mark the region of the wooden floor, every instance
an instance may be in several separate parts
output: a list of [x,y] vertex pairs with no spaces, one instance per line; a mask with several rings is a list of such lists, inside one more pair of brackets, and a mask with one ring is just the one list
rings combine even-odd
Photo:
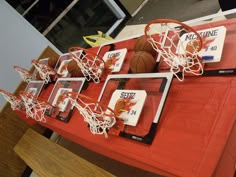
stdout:
[[[0,167],[0,177],[20,177],[24,170],[25,170],[26,164],[17,156],[13,150],[14,147],[25,132],[29,127],[29,125],[25,123],[22,119],[19,118],[11,108],[9,104],[7,104],[3,109],[1,113],[0,114],[0,162],[1,160]],[[44,128],[37,125],[37,126],[32,127],[36,130],[41,133],[44,131]],[[18,88],[20,89],[24,89],[25,88],[25,84],[21,84],[22,85]]]
[[15,145],[24,133],[28,128],[29,126],[24,122],[18,118],[16,114],[12,111],[9,105],[1,112],[0,117],[0,162],[1,160],[0,167],[0,177],[19,177],[25,169],[26,165],[14,152],[13,149]]
[[[29,127],[26,123],[15,114],[11,109],[9,104],[6,104],[0,113],[0,177],[20,177],[26,166],[26,164],[17,156],[13,150],[14,147],[25,132]],[[46,48],[42,53],[39,58],[45,58],[50,56],[55,55],[55,53],[52,49],[48,48]],[[24,90],[26,84],[22,82],[16,90],[15,94],[17,94],[19,90]],[[43,132],[44,128],[43,128],[39,126],[35,126],[34,129],[41,133]],[[11,74],[16,74],[13,69]]]

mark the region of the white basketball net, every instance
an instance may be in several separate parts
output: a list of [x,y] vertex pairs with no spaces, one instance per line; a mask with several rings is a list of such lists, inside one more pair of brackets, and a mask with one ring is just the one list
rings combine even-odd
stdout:
[[107,136],[108,138],[107,131],[116,123],[116,119],[115,114],[111,109],[106,109],[104,110],[102,106],[98,103],[92,102],[88,103],[84,101],[80,94],[77,95],[77,98],[69,92],[63,96],[63,99],[69,99],[69,100],[73,106],[74,106],[79,110],[80,114],[84,117],[84,121],[88,123],[89,125],[90,130],[92,134],[104,134],[106,138]]
[[33,80],[35,79],[34,75],[30,73],[31,72],[27,70],[18,66],[14,66],[14,68],[20,75],[23,81],[28,83]]
[[38,72],[40,76],[41,79],[45,81],[45,84],[49,83],[50,81],[51,83],[51,77],[49,76],[54,75],[56,75],[56,71],[54,71],[51,67],[46,64],[39,61],[33,60],[32,59],[32,63],[35,68]]
[[[201,38],[192,28],[188,28],[188,26],[181,23],[177,21],[172,22],[173,20],[165,23],[164,18],[163,22],[157,22],[153,21],[146,26],[145,33],[146,37],[148,41],[152,46],[154,50],[156,50],[161,57],[161,61],[160,62],[164,61],[170,68],[170,72],[171,72],[176,76],[179,81],[183,81],[185,73],[189,73],[193,75],[203,75],[203,69],[201,59],[198,55],[199,51],[201,50],[202,42]],[[186,44],[186,42],[181,36],[186,33],[190,33],[196,36]],[[182,76],[177,75],[181,72]],[[186,46],[188,47],[186,51]]]
[[[91,79],[93,82],[98,83],[100,82],[100,79],[102,75],[105,68],[105,64],[103,60],[99,58],[96,54],[93,54],[86,51],[88,50],[83,50],[79,56],[71,52],[71,58],[75,60],[77,64],[80,68],[83,74],[89,82]],[[81,50],[79,47],[78,50]],[[73,47],[72,50],[74,49]]]
[[32,94],[23,92],[19,94],[22,99],[23,103],[25,107],[26,115],[26,117],[29,117],[37,121],[45,123],[46,121],[46,117],[45,119],[44,114],[46,110],[51,108],[51,105],[46,102],[37,100]]
[[20,105],[21,100],[20,98],[10,93],[0,89],[0,93],[6,101],[10,103],[12,111],[13,110],[20,110],[20,107],[21,103]]

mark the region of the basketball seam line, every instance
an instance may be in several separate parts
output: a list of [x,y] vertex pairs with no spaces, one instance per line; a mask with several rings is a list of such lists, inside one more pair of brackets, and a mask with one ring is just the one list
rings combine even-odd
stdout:
[[144,60],[145,60],[144,56],[143,58],[141,58],[145,67],[145,72],[147,72],[147,68],[146,64]]
[[[135,66],[136,70],[136,74],[138,70],[138,68],[137,70],[138,62],[136,62],[136,68]],[[139,61],[141,56],[139,54],[138,57],[136,61]]]

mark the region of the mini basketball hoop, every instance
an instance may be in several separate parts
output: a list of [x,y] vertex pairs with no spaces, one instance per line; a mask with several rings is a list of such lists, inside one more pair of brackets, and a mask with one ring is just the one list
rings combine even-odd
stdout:
[[23,102],[25,109],[26,112],[26,116],[31,118],[37,121],[45,123],[46,121],[46,117],[45,119],[44,114],[46,110],[51,108],[52,106],[52,105],[44,101],[40,100],[32,94],[24,91],[20,91],[20,94],[19,94]]
[[34,77],[33,74],[29,71],[19,66],[14,66],[14,68],[20,75],[23,81],[29,83],[32,79],[33,81]]
[[51,83],[51,76],[56,75],[56,71],[48,65],[44,63],[39,61],[40,60],[32,60],[32,63],[33,65],[39,73],[41,79],[45,81],[45,84],[49,83],[50,81]]
[[108,137],[107,131],[114,125],[115,125],[117,118],[113,110],[106,106],[105,106],[89,97],[85,96],[85,95],[74,92],[68,92],[66,93],[61,95],[57,102],[57,106],[62,103],[65,99],[69,99],[72,105],[73,105],[79,110],[80,114],[84,117],[84,121],[88,123],[89,125],[90,130],[92,134],[104,134],[106,138],[107,137]]
[[[77,63],[77,64],[80,68],[87,81],[93,80],[93,82],[98,83],[99,83],[102,75],[106,75],[107,68],[104,61],[98,55],[91,52],[90,51],[83,48],[77,47],[71,47],[69,50],[69,52],[73,60],[74,59]],[[74,52],[79,50],[82,50],[82,52],[79,56],[73,53]]]
[[18,97],[14,95],[13,94],[1,89],[0,88],[0,93],[5,99],[7,101],[10,103],[12,110],[18,110],[20,109],[20,105],[21,99]]
[[[148,23],[145,28],[145,35],[147,40],[152,46],[156,52],[158,52],[161,58],[160,62],[164,61],[168,66],[171,72],[176,76],[179,81],[184,81],[184,74],[197,75],[203,75],[203,68],[202,64],[201,59],[198,55],[202,47],[202,39],[200,35],[192,28],[185,24],[175,20],[167,19],[158,19]],[[182,73],[182,76],[179,76],[179,73]]]

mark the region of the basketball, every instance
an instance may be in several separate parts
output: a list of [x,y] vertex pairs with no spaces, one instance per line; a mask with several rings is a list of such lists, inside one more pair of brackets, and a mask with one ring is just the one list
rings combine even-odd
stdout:
[[138,53],[137,51],[131,59],[130,62],[130,69],[132,72],[133,73],[148,73],[153,72],[154,68],[156,63],[153,56],[149,53],[144,51],[139,51]]
[[200,41],[198,40],[191,40],[193,41],[189,41],[187,44],[186,49],[187,52],[192,54],[193,53],[198,51],[199,49]]
[[82,71],[81,70],[77,64],[75,60],[72,60],[68,63],[67,68],[68,72],[70,73],[72,77],[82,77],[83,75]]
[[48,65],[53,68],[55,68],[56,65],[59,58],[59,56],[52,56],[54,57],[50,57],[48,60]]
[[147,41],[145,36],[140,36],[142,37],[139,37],[136,41],[134,45],[134,51],[136,52],[141,51],[145,51],[149,53],[154,56],[156,52],[155,51],[150,43]]
[[115,115],[120,116],[121,113],[125,111],[125,100],[124,99],[121,99],[117,100],[117,101],[114,108]]
[[36,80],[42,80],[40,75],[38,71],[36,74]]

